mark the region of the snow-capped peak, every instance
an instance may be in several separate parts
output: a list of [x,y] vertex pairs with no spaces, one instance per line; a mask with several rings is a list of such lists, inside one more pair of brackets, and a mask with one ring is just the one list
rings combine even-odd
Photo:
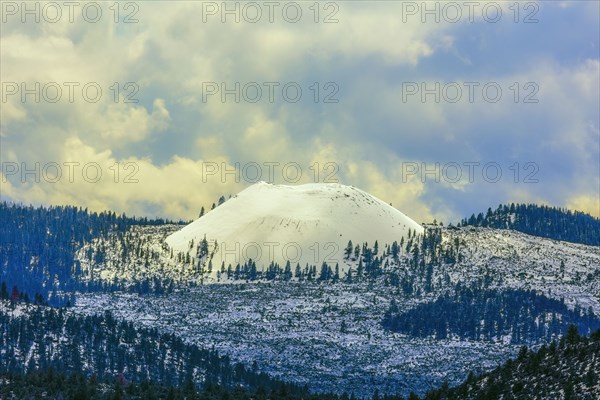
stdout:
[[319,265],[326,261],[332,267],[338,262],[343,269],[344,251],[350,239],[354,246],[367,242],[370,247],[377,241],[380,246],[398,241],[408,234],[408,229],[420,234],[424,228],[401,212],[386,203],[363,191],[354,187],[337,184],[314,183],[301,185],[277,185],[259,182],[249,187],[197,220],[169,236],[165,242],[175,250],[188,253],[193,257],[198,256],[198,246],[205,237],[209,244],[209,255],[200,254],[199,262],[210,260],[215,274],[223,261],[226,267],[230,264],[234,267],[251,259],[256,262],[258,270],[265,268],[273,261],[282,266],[289,260],[292,266]]

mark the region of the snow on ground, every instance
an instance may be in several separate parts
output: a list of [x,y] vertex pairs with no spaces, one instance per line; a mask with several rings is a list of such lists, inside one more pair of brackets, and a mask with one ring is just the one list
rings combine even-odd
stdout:
[[[80,294],[74,312],[95,313],[110,310],[118,316],[139,324],[174,333],[202,347],[212,348],[250,366],[255,360],[261,370],[288,380],[309,384],[315,390],[341,389],[365,396],[378,387],[381,393],[422,391],[438,386],[447,378],[451,384],[463,380],[470,370],[490,369],[515,354],[518,349],[503,337],[492,343],[455,340],[416,339],[382,330],[380,322],[392,298],[398,298],[398,288],[386,285],[383,280],[351,284],[307,282],[232,282],[221,277],[220,282],[177,291],[163,296],[123,294]],[[186,264],[164,241],[186,253],[190,251],[188,240],[214,239],[213,232],[225,232],[218,240],[287,241],[297,237],[305,244],[338,236],[341,252],[349,239],[355,244],[378,241],[381,256],[386,243],[399,240],[414,222],[396,210],[354,188],[330,185],[314,190],[307,184],[298,195],[297,189],[261,184],[253,186],[178,232],[178,226],[134,227],[122,239],[113,235],[109,240],[98,240],[85,246],[78,253],[83,269],[91,275],[100,274],[107,279],[137,280],[148,277],[169,277],[178,282],[216,282],[198,273],[192,263]],[[532,289],[566,302],[570,306],[592,307],[596,314],[600,314],[600,248],[531,236],[514,231],[485,228],[443,228],[440,253],[453,248],[460,256],[458,262],[436,264],[432,276],[433,288],[431,294],[420,291],[398,303],[405,310],[453,289],[456,284],[490,279],[490,287]],[[404,277],[411,274],[407,266],[408,255],[404,247],[397,263],[388,255],[382,263],[389,262],[388,270]],[[97,265],[87,255],[99,247],[107,248],[106,260]],[[373,226],[390,226],[378,232],[363,229],[362,212]],[[357,261],[344,261],[340,266],[356,268]],[[300,210],[292,215],[285,211],[290,204]],[[229,212],[242,216],[238,222],[228,216]],[[269,217],[259,218],[268,209]]]
[[361,284],[320,285],[316,283],[281,283],[206,285],[160,297],[125,294],[100,294],[84,295],[79,298],[74,312],[89,314],[110,310],[117,316],[143,326],[154,327],[177,335],[204,348],[213,348],[249,366],[256,361],[260,370],[295,382],[308,384],[313,389],[326,391],[339,388],[362,395],[369,395],[377,388],[382,392],[402,392],[406,394],[411,390],[419,392],[440,385],[447,377],[452,384],[463,380],[471,369],[480,370],[492,367],[518,352],[518,346],[501,343],[468,342],[452,339],[441,341],[430,339],[416,339],[382,330],[380,321],[391,299],[391,290],[377,285]]

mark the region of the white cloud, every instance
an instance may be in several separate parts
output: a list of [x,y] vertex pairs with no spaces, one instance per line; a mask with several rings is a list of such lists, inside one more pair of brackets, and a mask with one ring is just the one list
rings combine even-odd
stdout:
[[590,195],[580,195],[575,197],[569,198],[566,205],[569,209],[581,211],[588,213],[596,217],[600,218],[600,196],[597,194]]
[[[315,24],[305,2],[306,19],[295,25],[278,19],[275,23],[220,23],[217,16],[203,24],[201,2],[143,2],[135,24],[114,24],[110,17],[99,23],[20,24],[12,22],[4,25],[1,50],[3,82],[97,82],[103,89],[102,100],[94,104],[79,99],[71,103],[65,98],[56,104],[23,102],[15,95],[2,105],[2,160],[33,162],[68,161],[114,163],[135,162],[139,167],[140,184],[97,183],[22,185],[12,181],[4,186],[2,195],[24,201],[63,202],[141,213],[152,202],[169,217],[192,217],[200,205],[209,205],[218,195],[238,192],[248,182],[202,182],[202,160],[232,165],[248,162],[298,162],[306,173],[303,182],[311,179],[308,168],[315,163],[336,162],[341,182],[366,189],[419,220],[429,220],[437,212],[446,220],[464,206],[458,201],[449,204],[442,196],[449,193],[473,196],[472,185],[442,183],[434,188],[415,179],[403,184],[399,164],[404,161],[503,161],[505,169],[514,160],[539,162],[546,181],[536,187],[496,186],[483,188],[493,198],[534,198],[560,204],[580,204],[569,198],[589,195],[585,185],[598,180],[598,59],[571,59],[564,65],[552,56],[523,60],[502,56],[498,63],[519,67],[497,74],[478,72],[477,49],[468,49],[470,41],[488,40],[494,28],[506,33],[516,25],[508,22],[499,27],[481,22],[473,24],[421,23],[418,17],[403,23],[400,4],[385,2],[342,2],[335,24]],[[407,80],[440,81],[442,75],[456,81],[489,80],[500,82],[509,98],[512,94],[507,88],[514,82],[536,81],[540,87],[540,104],[526,105],[506,101],[493,105],[479,100],[473,103],[402,102],[402,82]],[[295,104],[263,101],[256,104],[221,102],[219,95],[204,103],[202,93],[204,82],[255,82],[293,80],[303,84],[304,100]],[[339,84],[339,104],[312,103],[309,84],[333,81]],[[139,103],[125,103],[123,86],[128,82],[137,83]],[[577,164],[553,169],[549,162],[577,160]],[[122,96],[115,102],[110,88],[117,82]],[[541,23],[533,32],[545,32]]]

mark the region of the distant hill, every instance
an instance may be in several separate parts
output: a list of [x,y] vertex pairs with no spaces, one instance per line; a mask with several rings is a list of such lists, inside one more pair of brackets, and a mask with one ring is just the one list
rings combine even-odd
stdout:
[[[0,282],[5,282],[9,290],[14,286],[32,298],[38,293],[52,305],[64,305],[71,297],[66,292],[91,289],[94,283],[87,282],[83,287],[79,281],[81,271],[79,262],[74,257],[76,249],[95,238],[105,237],[112,233],[123,233],[132,226],[141,225],[161,225],[174,222],[161,219],[133,218],[107,211],[99,213],[90,212],[86,209],[69,206],[36,207],[12,203],[0,202]],[[97,256],[99,262],[104,254],[99,252]]]
[[559,240],[596,246],[600,245],[600,220],[586,213],[559,208],[532,204],[513,204],[507,205],[500,205],[496,210],[488,209],[485,215],[481,213],[462,220],[459,225],[464,226],[468,225],[504,229],[510,229],[537,236]]

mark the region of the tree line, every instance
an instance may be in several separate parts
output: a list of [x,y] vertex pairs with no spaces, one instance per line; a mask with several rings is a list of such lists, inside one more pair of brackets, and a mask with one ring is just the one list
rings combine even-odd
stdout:
[[74,257],[76,250],[96,237],[105,237],[114,232],[125,232],[133,225],[160,225],[174,222],[163,219],[133,218],[108,211],[98,213],[71,206],[34,207],[2,202],[0,206],[0,259],[0,281],[5,281],[10,288],[15,286],[25,293],[42,295],[50,305],[65,305],[70,299],[62,294],[79,290],[91,290],[104,289],[105,284],[98,282],[81,282],[79,278],[81,274],[81,265]]
[[563,301],[549,298],[532,290],[508,289],[504,290],[486,289],[482,287],[457,284],[453,294],[445,293],[433,301],[421,304],[404,312],[400,311],[396,301],[392,301],[382,320],[382,325],[386,329],[407,334],[416,337],[434,337],[438,339],[445,339],[449,337],[472,340],[499,340],[504,337],[510,337],[511,343],[537,343],[540,339],[548,341],[566,333],[568,326],[575,325],[583,334],[588,334],[600,328],[600,319],[594,313],[591,307],[584,311],[577,304],[572,311]]
[[504,229],[513,229],[527,234],[559,240],[596,246],[600,245],[600,219],[579,211],[573,211],[562,208],[543,206],[532,204],[516,204],[512,203],[508,205],[500,205],[493,211],[490,207],[485,214],[481,213],[462,220],[458,226],[468,225]]

